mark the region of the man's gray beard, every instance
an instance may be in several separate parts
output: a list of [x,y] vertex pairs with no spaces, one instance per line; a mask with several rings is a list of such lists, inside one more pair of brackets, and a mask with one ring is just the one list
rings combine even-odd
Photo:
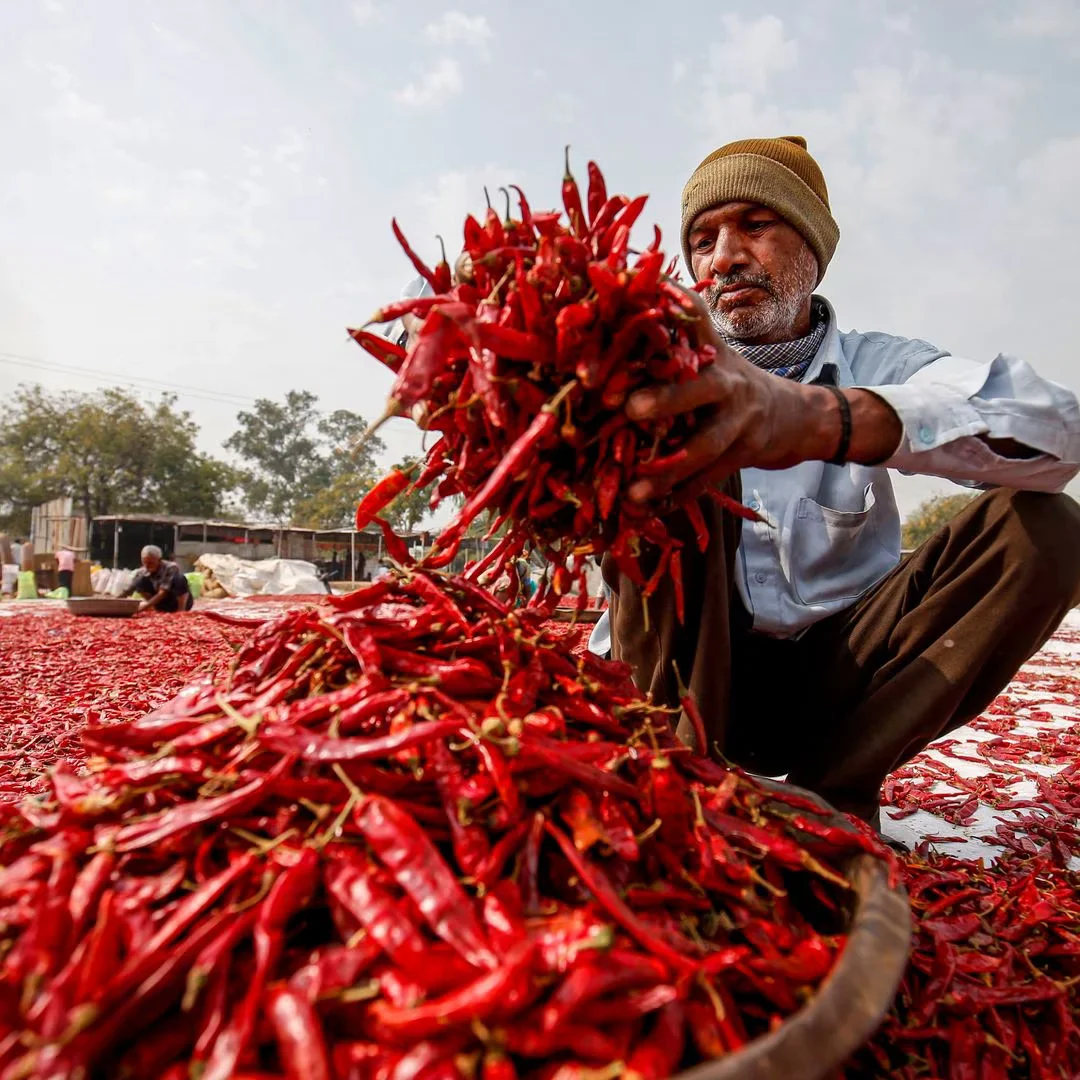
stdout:
[[739,307],[728,314],[715,307],[710,308],[711,318],[717,330],[724,336],[738,342],[756,341],[773,334],[778,327],[791,327],[798,308],[793,311],[782,304],[778,298],[770,294],[768,298],[754,305]]
[[[797,262],[781,281],[766,273],[734,275],[717,281],[716,287],[706,291],[705,299],[714,325],[721,335],[739,342],[759,341],[763,338],[778,336],[780,340],[794,340],[794,328],[807,296],[813,288],[817,273],[817,263],[812,253],[807,250],[808,259]],[[766,298],[756,304],[736,307],[729,313],[722,311],[716,304],[720,288],[734,284],[754,285],[766,293]]]

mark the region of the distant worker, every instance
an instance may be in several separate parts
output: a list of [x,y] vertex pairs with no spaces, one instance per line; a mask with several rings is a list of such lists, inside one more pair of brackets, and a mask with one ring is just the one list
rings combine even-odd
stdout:
[[538,590],[538,586],[533,578],[528,561],[524,559],[517,559],[515,565],[519,581],[518,606],[526,604],[534,597]]
[[154,545],[148,545],[141,550],[142,569],[136,574],[129,593],[137,591],[143,598],[139,611],[154,610],[165,613],[190,610],[194,602],[186,577],[175,563],[164,560],[162,550]]
[[71,595],[76,558],[75,554],[69,547],[62,547],[57,555],[58,577],[60,587],[67,589],[69,596]]
[[[497,599],[505,603],[510,603],[513,596],[513,605],[517,607],[526,606],[538,590],[538,585],[534,580],[527,560],[518,558],[514,563],[513,570],[507,570],[492,583],[493,571],[489,571],[487,575],[481,577],[480,584],[491,589]],[[514,587],[514,576],[517,580],[517,588]]]
[[24,541],[18,536],[11,545],[12,559],[12,564],[16,566],[21,572],[22,569],[22,554]]

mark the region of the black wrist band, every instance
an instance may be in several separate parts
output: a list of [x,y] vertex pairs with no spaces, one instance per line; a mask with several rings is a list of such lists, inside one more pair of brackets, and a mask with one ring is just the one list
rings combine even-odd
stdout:
[[837,449],[833,457],[827,460],[827,464],[838,465],[845,464],[850,447],[852,431],[852,421],[850,405],[846,397],[838,387],[824,383],[822,387],[832,393],[837,400],[840,409],[841,429],[841,435]]

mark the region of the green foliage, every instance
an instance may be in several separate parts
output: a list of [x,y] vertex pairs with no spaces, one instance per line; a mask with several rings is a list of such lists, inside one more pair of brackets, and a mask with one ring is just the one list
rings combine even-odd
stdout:
[[324,417],[317,410],[318,397],[307,391],[289,391],[281,403],[259,398],[252,410],[237,414],[238,430],[223,444],[243,461],[240,486],[249,510],[270,520],[315,528],[335,528],[348,524],[360,494],[378,478],[376,456],[385,449],[382,441],[374,437],[358,450],[353,447],[368,425],[362,416],[347,410],[337,410]]
[[[353,524],[356,506],[363,496],[386,472],[372,462],[363,471],[341,471],[330,484],[300,501],[294,513],[294,523],[304,528],[348,528]],[[428,514],[432,486],[422,490],[407,489],[385,509],[383,515],[397,531],[411,531],[417,528]],[[405,472],[411,470],[416,462],[412,459],[406,459],[395,467]]]
[[905,549],[913,549],[919,546],[939,529],[953,518],[977,496],[975,494],[957,493],[959,494],[935,496],[925,501],[908,516],[902,527],[901,545]]
[[17,389],[0,425],[0,513],[26,531],[30,508],[55,497],[72,496],[77,511],[88,517],[120,512],[190,513],[197,516],[218,514],[228,491],[236,485],[236,471],[196,450],[197,425],[186,412],[177,408],[175,396],[165,394],[155,402],[146,402],[119,387],[88,394],[46,391],[41,386],[24,386]]
[[369,474],[361,474],[350,472],[341,473],[329,483],[313,491],[295,503],[292,515],[292,523],[300,528],[323,529],[350,528],[353,523],[356,506],[365,491],[372,487],[378,476],[374,471]]
[[[14,535],[29,532],[31,508],[58,496],[72,495],[77,511],[90,517],[123,511],[210,516],[221,515],[228,492],[239,490],[249,513],[314,529],[350,526],[360,497],[384,474],[376,458],[386,449],[379,438],[356,447],[368,424],[363,417],[344,408],[322,415],[315,394],[292,390],[280,403],[261,398],[251,410],[239,413],[237,431],[224,443],[244,464],[239,470],[196,450],[197,425],[169,394],[150,404],[117,387],[92,394],[48,392],[36,385],[17,389],[0,424],[0,529]],[[430,491],[404,493],[386,513],[397,529],[414,530],[427,515]],[[399,468],[410,469],[414,463],[405,460]]]

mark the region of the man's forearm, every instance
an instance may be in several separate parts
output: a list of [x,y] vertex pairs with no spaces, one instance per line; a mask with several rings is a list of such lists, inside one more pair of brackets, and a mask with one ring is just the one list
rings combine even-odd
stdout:
[[1013,439],[1000,439],[981,436],[981,440],[995,453],[1002,457],[1017,460],[1026,460],[1042,456],[1042,452],[1017,441]]
[[[845,460],[860,464],[876,464],[888,459],[897,451],[904,433],[902,421],[889,403],[871,391],[859,388],[843,390],[851,412],[851,439]],[[822,447],[833,446],[833,453],[839,444],[842,427],[839,404],[834,394],[819,387],[806,387],[818,397],[818,408],[827,411],[819,435]],[[982,436],[980,440],[1001,457],[1018,460],[1040,457],[1042,452],[1011,439],[1000,439]],[[832,456],[826,449],[821,456],[824,461]]]
[[[845,461],[861,464],[876,464],[887,459],[895,452],[903,436],[903,426],[897,414],[887,402],[871,392],[863,389],[846,389],[841,391],[848,403],[851,415],[851,433]],[[834,457],[840,445],[843,430],[841,406],[833,392],[820,386],[804,386],[808,399],[808,418],[813,431],[811,442],[814,449],[810,459],[827,461]]]

